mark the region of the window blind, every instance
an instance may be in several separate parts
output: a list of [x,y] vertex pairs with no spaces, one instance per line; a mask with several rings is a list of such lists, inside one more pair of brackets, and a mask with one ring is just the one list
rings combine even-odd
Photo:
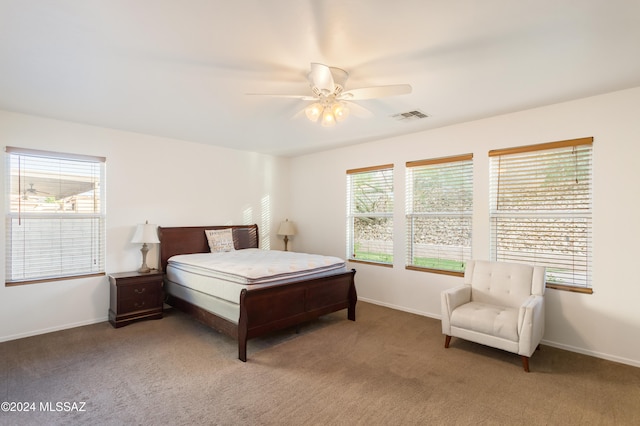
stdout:
[[7,285],[103,273],[105,252],[104,158],[6,147],[6,188],[8,204],[6,211],[6,281]]
[[350,260],[371,262],[383,264],[393,264],[393,164],[348,170],[347,175],[347,256]]
[[407,258],[407,269],[422,269],[438,272],[445,272],[463,273],[466,261],[471,258],[471,236],[473,201],[473,154],[467,154],[458,156],[419,161],[407,162],[406,185]]
[[547,266],[547,284],[587,289],[591,288],[592,250],[592,152],[593,138],[578,139],[490,152],[491,242],[492,258],[499,261],[510,261]]

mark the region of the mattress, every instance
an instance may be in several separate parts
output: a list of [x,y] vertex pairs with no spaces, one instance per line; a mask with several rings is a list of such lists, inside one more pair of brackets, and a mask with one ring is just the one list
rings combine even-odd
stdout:
[[283,284],[304,279],[310,279],[347,272],[345,260],[336,257],[313,254],[255,249],[253,248],[220,253],[202,253],[174,256],[169,259],[166,273],[171,285],[167,289],[171,294],[176,285],[200,292],[238,305],[241,290]]
[[233,302],[216,297],[184,286],[166,279],[164,286],[164,291],[169,294],[214,314],[236,324],[238,323],[240,310],[238,302]]

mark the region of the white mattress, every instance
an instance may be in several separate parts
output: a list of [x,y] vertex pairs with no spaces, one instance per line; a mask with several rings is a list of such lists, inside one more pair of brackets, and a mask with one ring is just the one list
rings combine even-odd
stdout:
[[172,283],[234,303],[239,304],[240,290],[281,284],[306,279],[316,278],[346,272],[346,264],[344,260],[336,257],[304,253],[251,249],[219,253],[202,253],[172,256],[168,261],[167,278]]

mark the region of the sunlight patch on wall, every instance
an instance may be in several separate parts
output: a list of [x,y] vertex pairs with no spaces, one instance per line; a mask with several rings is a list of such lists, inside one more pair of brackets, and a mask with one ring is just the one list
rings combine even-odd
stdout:
[[253,216],[253,209],[252,207],[248,207],[243,210],[242,215],[242,224],[252,224],[254,223]]
[[270,239],[272,214],[271,213],[271,202],[270,197],[271,196],[267,195],[262,198],[261,203],[261,222],[259,227],[261,247],[266,250],[270,250]]

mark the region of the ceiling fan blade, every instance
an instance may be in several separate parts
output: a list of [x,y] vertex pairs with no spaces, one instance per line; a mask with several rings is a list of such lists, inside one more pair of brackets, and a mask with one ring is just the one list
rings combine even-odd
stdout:
[[407,94],[411,93],[412,89],[411,85],[407,84],[401,84],[395,85],[378,86],[355,89],[343,92],[340,96],[340,99],[349,100],[358,100],[373,99],[377,98]]
[[330,67],[323,64],[317,63],[311,63],[311,70],[308,76],[308,78],[313,88],[317,88],[320,92],[326,95],[333,93],[335,86],[334,80],[331,71]]
[[329,67],[330,69],[334,84],[335,84],[334,88],[334,92],[337,94],[341,93],[344,89],[349,76],[348,72],[340,68],[333,67]]
[[295,111],[297,112],[289,118],[292,120],[295,120],[306,115],[306,109],[307,107]]
[[315,100],[316,98],[312,96],[306,95],[293,95],[281,94],[259,93],[247,93],[244,95],[255,96],[277,97],[280,98],[288,98],[306,100]]

